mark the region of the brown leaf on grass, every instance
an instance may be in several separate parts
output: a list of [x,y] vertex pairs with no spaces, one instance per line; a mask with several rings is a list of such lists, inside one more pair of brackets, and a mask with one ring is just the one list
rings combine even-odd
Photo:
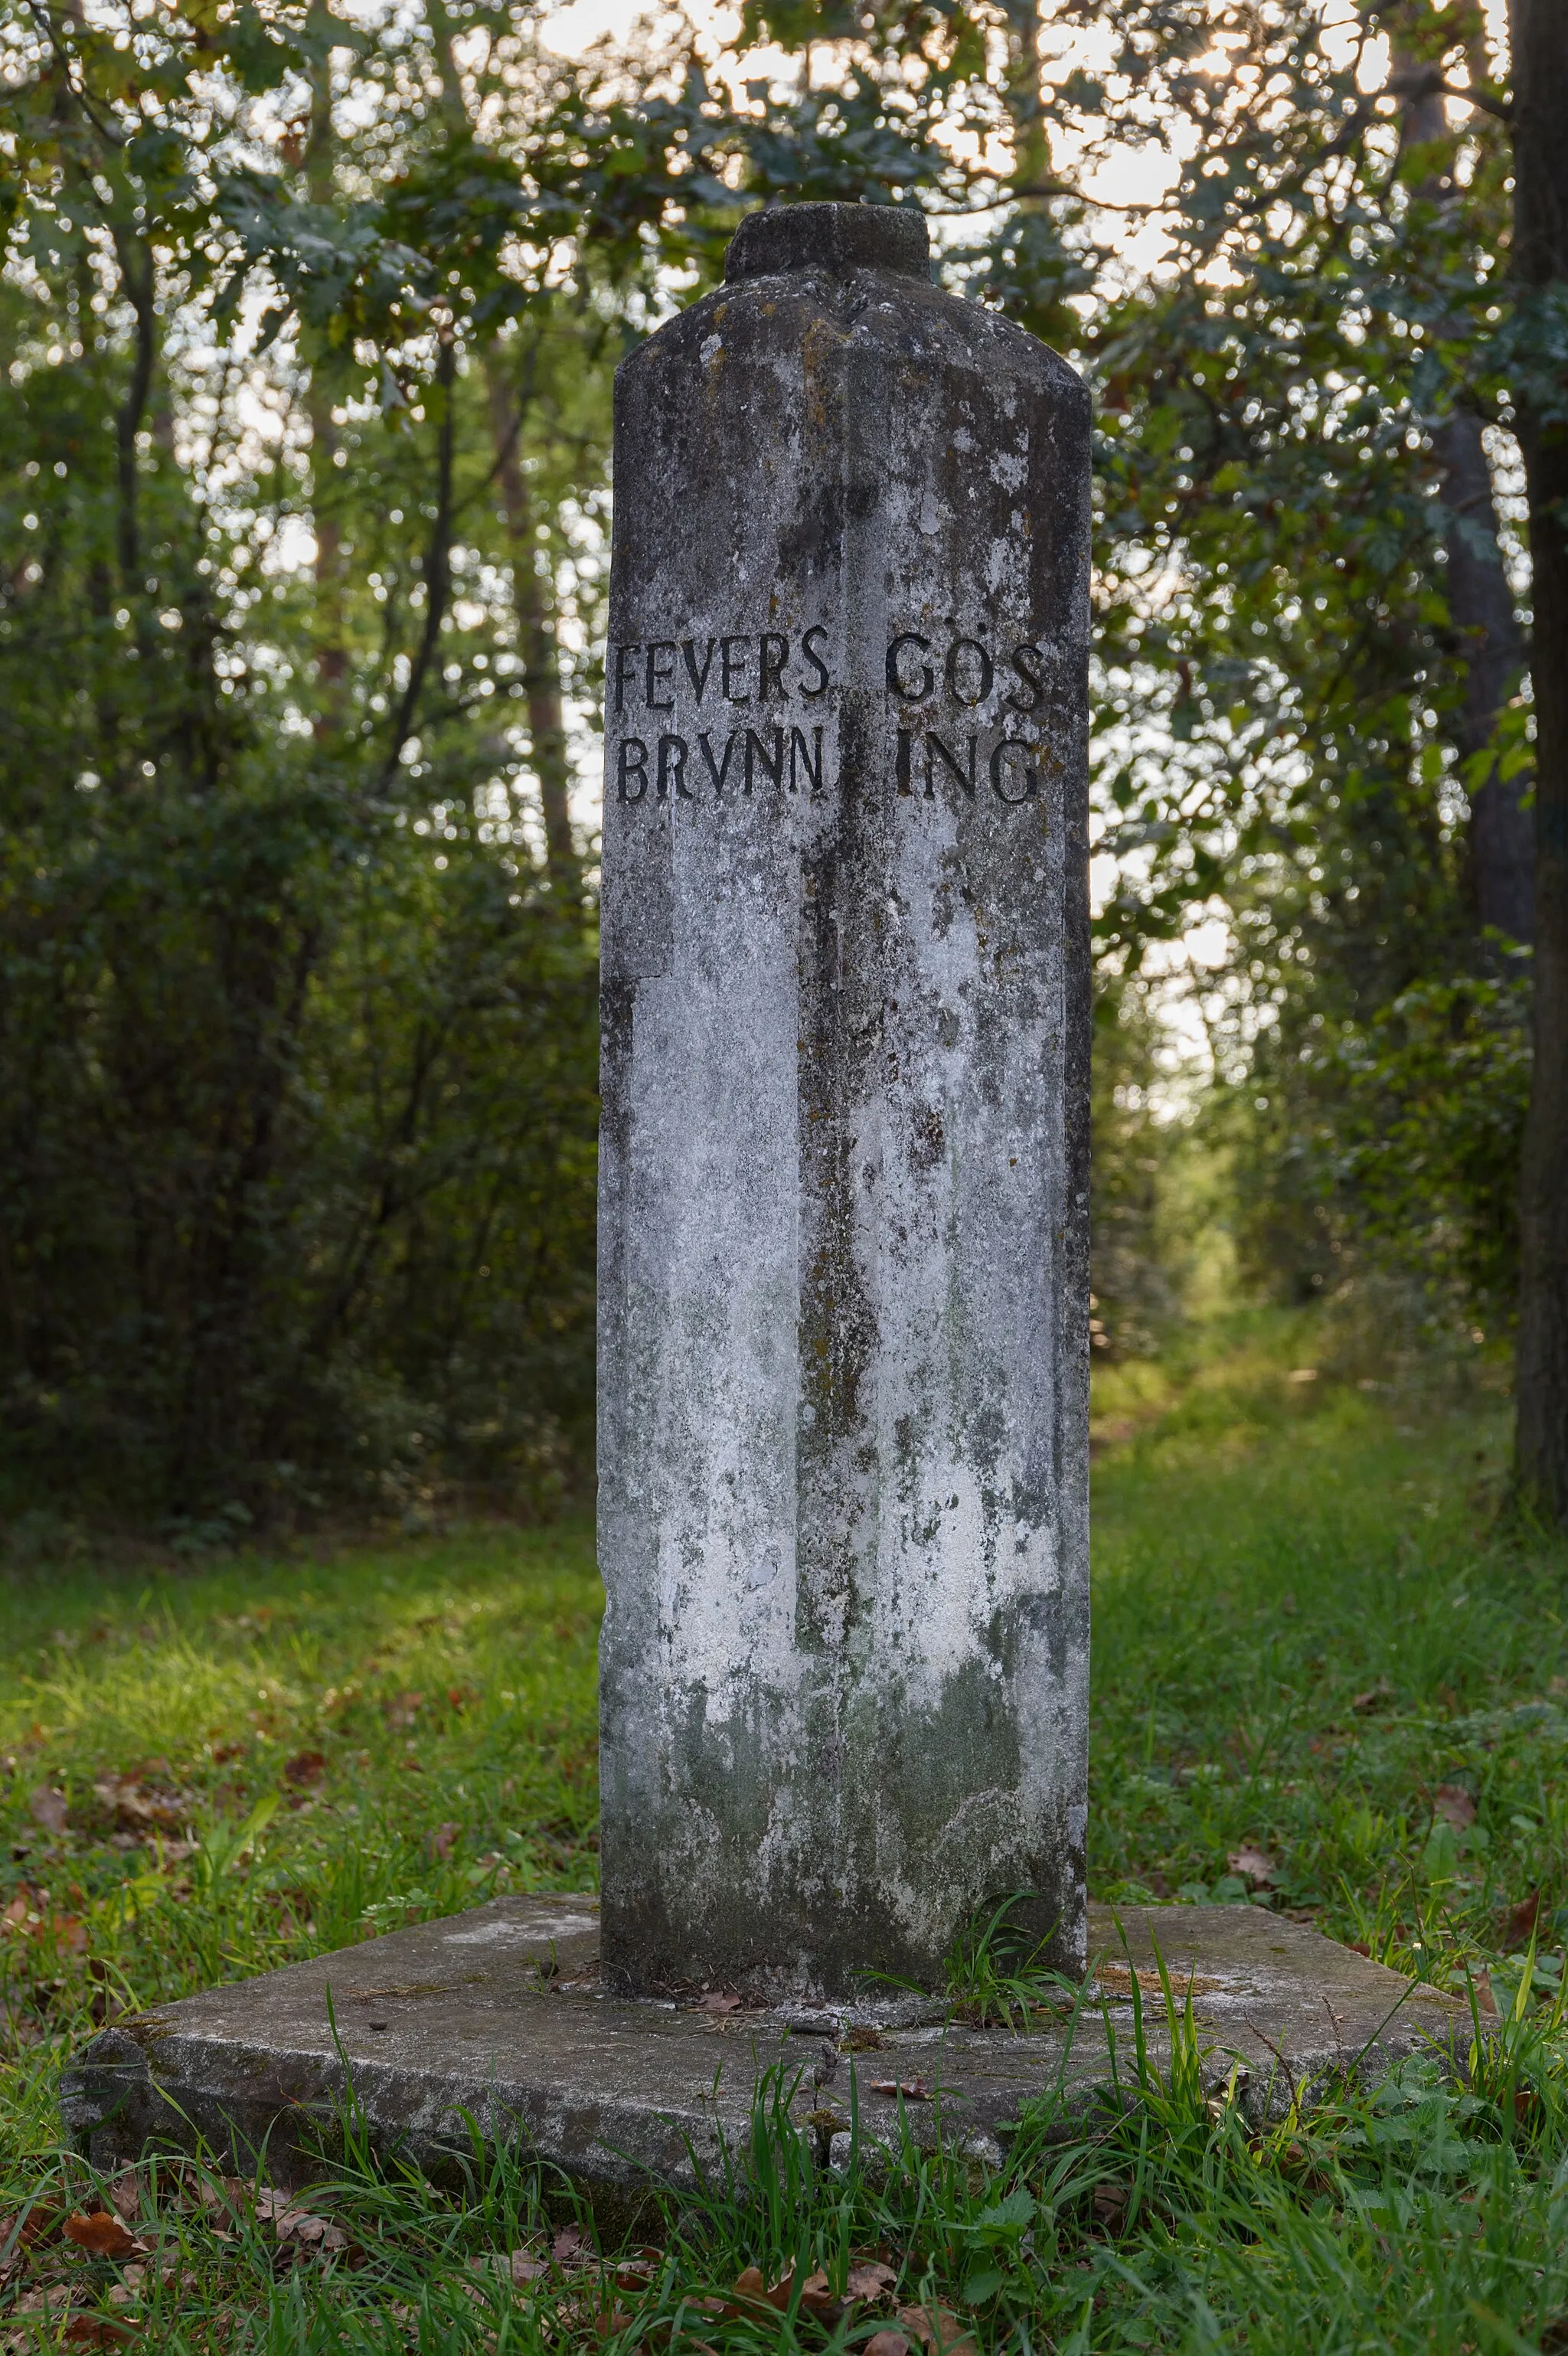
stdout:
[[860,2356],[912,2356],[910,2340],[898,2331],[891,2329],[882,2329],[873,2334],[863,2345]]
[[444,1863],[449,1859],[462,1829],[461,1824],[448,1822],[443,1824],[428,1837],[429,1852],[436,1861]]
[[1381,1677],[1374,1686],[1352,1697],[1350,1708],[1358,1714],[1366,1715],[1382,1708],[1393,1697],[1393,1688],[1387,1677]]
[[713,2015],[726,2016],[741,2008],[743,2000],[738,1994],[718,1991],[708,1991],[698,1999],[697,2008]]
[[897,2284],[897,2272],[889,2265],[878,2259],[857,2259],[852,2257],[846,2287],[846,2297],[848,2301],[873,2304],[891,2295]]
[[1277,1865],[1263,1848],[1245,1845],[1227,1856],[1227,1864],[1231,1873],[1245,1878],[1257,1887],[1266,1887],[1274,1881],[1280,1870]]
[[517,2248],[500,2261],[514,2286],[521,2286],[546,2277],[549,2270],[548,2262],[534,2252],[524,2248]]
[[1457,1830],[1465,1830],[1475,1822],[1477,1811],[1475,1799],[1464,1787],[1453,1784],[1443,1784],[1436,1789],[1433,1804],[1435,1816],[1442,1818]]
[[1125,2184],[1104,2182],[1094,2188],[1092,2205],[1096,2222],[1112,2234],[1119,2233],[1125,2225],[1129,2206],[1129,2190]]
[[27,1804],[29,1815],[45,1830],[55,1835],[62,1834],[68,1827],[68,1805],[64,1794],[55,1787],[41,1784],[29,1794]]
[[1508,1948],[1525,1945],[1537,1927],[1541,1910],[1541,1891],[1538,1889],[1506,1912],[1502,1928],[1503,1943]]
[[581,2265],[592,2253],[588,2247],[582,2229],[575,2224],[570,2224],[555,2232],[550,2244],[550,2257],[558,2265]]
[[1484,1971],[1473,1975],[1472,1983],[1475,1994],[1477,2011],[1482,2019],[1499,2018],[1499,2010],[1488,1974]]
[[138,2244],[121,2217],[107,2210],[86,2213],[75,2213],[67,2218],[63,2229],[66,2239],[91,2254],[114,2259],[122,2259],[133,2255]]
[[901,2328],[926,2351],[926,2356],[978,2356],[977,2344],[959,2317],[945,2306],[934,2305],[925,2308],[900,2307],[896,2318]]
[[843,2311],[842,2304],[832,2292],[826,2274],[819,2270],[809,2276],[800,2289],[800,2305],[802,2309],[825,2325],[830,2327],[837,2321]]
[[290,1758],[281,1769],[282,1780],[296,1788],[304,1788],[318,1783],[325,1773],[326,1761],[324,1753],[318,1750],[308,1749]]
[[908,2100],[924,2101],[930,2099],[930,2092],[923,2079],[917,2077],[908,2082],[891,2080],[869,2082],[869,2091],[887,2096],[901,2096]]
[[632,2319],[623,2309],[615,2308],[608,2311],[601,2310],[593,2316],[593,2328],[597,2337],[602,2340],[609,2339],[630,2328]]
[[112,1777],[95,1783],[94,1793],[102,1804],[112,1811],[121,1833],[144,1837],[149,1832],[177,1832],[189,1821],[194,1804],[191,1795],[175,1791],[147,1790],[138,1777]]
[[292,2244],[298,2249],[318,2248],[324,2252],[337,2252],[348,2248],[348,2238],[344,2230],[325,2218],[292,2205],[288,2194],[264,2187],[256,2195],[257,2216],[272,2222],[280,2245]]
[[72,2317],[65,2323],[61,2342],[67,2346],[101,2349],[124,2347],[138,2336],[131,2326],[105,2316],[82,2314]]
[[64,2205],[58,2201],[43,2199],[33,2202],[19,2217],[16,2211],[0,2219],[0,2250],[10,2244],[14,2234],[16,2247],[23,2251],[44,2245],[58,2238],[66,2212]]
[[[759,2269],[752,2265],[741,2271],[733,2286],[733,2297],[742,2303],[724,2310],[732,2317],[744,2314],[747,2308],[763,2305],[779,2313],[787,2312],[795,2294],[795,2273],[793,2268],[768,2285]],[[819,2320],[836,2320],[840,2311],[839,2303],[833,2297],[825,2274],[819,2271],[807,2277],[799,2292],[799,2308]]]
[[128,2226],[139,2215],[141,2204],[141,2186],[135,2170],[128,2169],[121,2173],[110,2186],[110,2201],[114,2211]]

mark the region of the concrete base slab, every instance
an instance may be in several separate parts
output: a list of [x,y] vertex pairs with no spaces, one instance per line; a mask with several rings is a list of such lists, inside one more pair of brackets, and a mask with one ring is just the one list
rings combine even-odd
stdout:
[[539,2159],[604,2205],[618,2206],[654,2178],[678,2184],[745,2141],[762,2073],[783,2065],[791,2116],[832,2163],[847,2158],[852,2105],[865,2143],[899,2141],[901,2115],[917,2141],[954,2140],[992,2161],[1024,2104],[1055,2094],[1071,2117],[1107,2087],[1134,2078],[1134,1976],[1150,2061],[1167,2070],[1172,2040],[1156,1965],[1156,1942],[1180,2001],[1189,1989],[1206,2081],[1218,2088],[1232,2077],[1252,2114],[1272,2113],[1342,2072],[1379,2075],[1397,2059],[1435,2044],[1453,2060],[1467,2051],[1471,2026],[1466,2007],[1264,1910],[1246,1906],[1091,1909],[1092,1977],[1076,2021],[1036,2018],[1029,2035],[968,2027],[932,1998],[895,1996],[847,2005],[716,2010],[698,2001],[622,1998],[601,1984],[596,1898],[511,1897],[121,2021],[100,2035],[67,2073],[61,2097],[69,2134],[104,2169],[156,2147],[194,2149],[199,2137],[224,2163],[286,2183],[305,2179],[334,2150],[349,2072],[357,2106],[383,2152],[402,2151],[438,2177],[473,2151],[473,2128]]

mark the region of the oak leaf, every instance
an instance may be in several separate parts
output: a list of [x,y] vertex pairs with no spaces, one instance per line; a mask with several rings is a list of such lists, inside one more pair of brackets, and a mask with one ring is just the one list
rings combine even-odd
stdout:
[[128,2257],[135,2251],[136,2243],[123,2219],[109,2210],[87,2213],[76,2213],[67,2218],[63,2229],[66,2239],[91,2254],[114,2259]]

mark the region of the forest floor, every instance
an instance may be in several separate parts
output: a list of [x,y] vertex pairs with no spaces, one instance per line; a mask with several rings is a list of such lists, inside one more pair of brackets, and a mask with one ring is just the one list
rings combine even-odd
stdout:
[[591,2232],[547,2224],[535,2183],[503,2159],[459,2199],[350,2163],[315,2190],[304,2222],[260,2187],[156,2169],[104,2186],[59,2147],[54,2089],[65,2054],[113,2013],[462,1907],[497,1890],[584,1889],[595,1879],[594,1641],[600,1596],[587,1527],[459,1529],[430,1538],[181,1566],[13,1559],[0,1585],[0,2348],[122,2345],[169,2351],[718,2351],[850,2347],[976,2350],[1568,2350],[1568,2035],[1558,2037],[1568,1907],[1568,1558],[1501,1514],[1507,1420],[1484,1394],[1315,1367],[1313,1321],[1256,1315],[1217,1325],[1179,1361],[1114,1370],[1097,1386],[1091,1890],[1101,1899],[1214,1899],[1284,1908],[1412,1975],[1465,1989],[1502,2028],[1467,2086],[1423,2063],[1263,2134],[1179,2077],[1064,2137],[1043,2112],[1017,2136],[1000,2180],[938,2158],[882,2179],[809,2173],[790,2139],[763,2135],[755,2195],[685,2201],[632,2253],[593,2251]]

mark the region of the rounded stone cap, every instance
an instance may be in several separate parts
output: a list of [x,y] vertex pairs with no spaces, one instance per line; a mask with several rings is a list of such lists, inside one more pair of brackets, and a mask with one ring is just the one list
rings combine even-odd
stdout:
[[925,217],[915,209],[878,205],[808,202],[762,209],[744,217],[727,250],[725,281],[821,267],[839,274],[854,268],[876,268],[929,281],[930,243]]

